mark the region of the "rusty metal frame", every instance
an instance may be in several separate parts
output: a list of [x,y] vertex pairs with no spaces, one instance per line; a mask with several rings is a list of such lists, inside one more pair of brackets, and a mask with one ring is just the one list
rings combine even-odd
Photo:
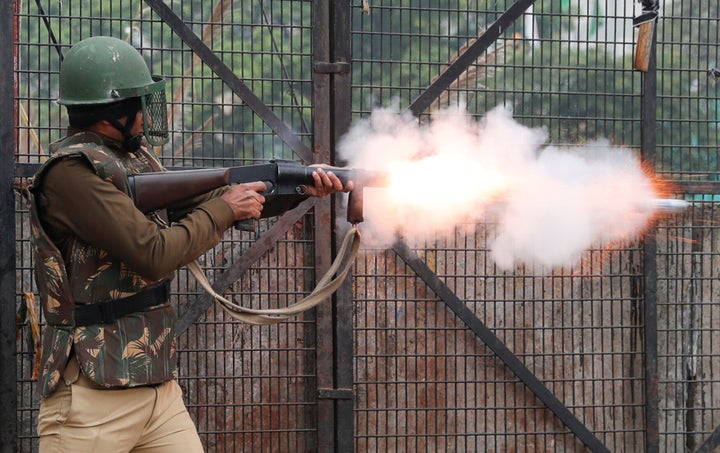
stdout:
[[[658,365],[657,270],[657,244],[655,238],[654,226],[644,237],[643,259],[644,285],[644,312],[645,390],[645,434],[646,452],[654,453],[659,451],[659,426]],[[643,160],[654,165],[656,154],[656,90],[657,86],[656,75],[656,37],[654,28],[648,70],[643,74],[642,89],[642,130],[641,144]]]
[[15,318],[16,299],[15,204],[13,166],[8,164],[15,159],[16,132],[15,127],[16,110],[15,105],[14,48],[15,12],[16,2],[4,1],[0,7],[0,36],[7,45],[0,46],[0,67],[10,68],[0,74],[0,99],[4,99],[0,106],[0,160],[5,163],[0,166],[0,249],[0,355],[2,362],[0,369],[0,427],[0,449],[4,452],[15,452],[17,447],[17,386]]
[[[318,452],[354,451],[353,336],[352,277],[349,277],[332,297],[334,303],[321,305],[316,311],[316,350],[318,389]],[[317,160],[336,164],[335,148],[342,135],[349,129],[351,120],[352,92],[350,64],[351,60],[351,3],[316,0],[313,3],[314,25],[313,35],[314,143]],[[341,214],[340,199],[336,197],[334,205],[324,204],[315,210],[316,237],[330,237],[331,241],[317,241],[315,247],[316,269],[325,271],[329,266],[329,258],[335,255],[343,233],[337,230],[337,219]]]
[[[314,33],[316,71],[313,80],[317,103],[322,99],[328,104],[317,110],[315,121],[315,150],[310,150],[199,38],[162,0],[144,0],[213,71],[264,120],[273,131],[305,162],[333,160],[332,149],[337,140],[349,127],[350,115],[347,107],[350,99],[350,81],[346,66],[350,60],[349,37],[350,5],[315,0],[313,7],[318,19]],[[318,359],[319,439],[318,451],[352,451],[352,328],[351,303],[329,305],[318,310],[317,337],[333,338],[332,344],[318,343]],[[528,387],[591,451],[609,451],[527,368],[439,278],[405,243],[398,242],[393,249],[448,306]],[[14,309],[15,305],[14,200],[12,185],[15,177],[32,175],[36,165],[0,166],[0,210],[4,211],[0,250],[0,355],[13,358],[15,354]],[[646,357],[646,409],[647,451],[658,451],[656,286],[655,243],[649,240],[645,243]],[[217,290],[227,289],[300,218],[314,208],[319,235],[331,234],[336,207],[312,202],[302,204],[278,222],[214,283]],[[535,0],[518,0],[459,58],[410,105],[409,110],[418,116],[532,4]],[[13,451],[16,440],[16,411],[15,360],[6,360],[0,371],[0,402],[3,406],[0,417],[4,427],[0,439],[3,451]],[[644,77],[643,150],[654,150],[654,81],[654,71]],[[0,109],[0,152],[7,163],[14,159],[14,148],[5,144],[15,144],[14,110],[12,103],[6,102]],[[209,297],[200,297],[192,309],[185,313],[179,324],[180,332],[184,332],[211,303]],[[5,26],[0,28],[0,35],[13,42],[12,34],[15,2],[3,2],[0,17]],[[0,95],[5,99],[14,99],[14,79],[0,74]],[[328,245],[316,249],[315,256],[317,271],[328,265]],[[0,61],[10,68],[14,67],[12,46],[4,46],[0,51]],[[346,302],[352,298],[351,287],[345,286],[336,295],[337,299]],[[720,437],[714,432],[705,444],[718,445]]]

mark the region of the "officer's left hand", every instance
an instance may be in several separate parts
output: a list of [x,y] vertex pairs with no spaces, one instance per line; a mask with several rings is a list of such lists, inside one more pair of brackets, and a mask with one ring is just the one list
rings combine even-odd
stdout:
[[308,185],[304,187],[306,195],[317,197],[323,197],[338,192],[348,192],[352,190],[354,186],[352,181],[348,181],[344,187],[340,180],[332,171],[332,167],[322,164],[320,165],[314,165],[315,170],[312,175],[314,182],[314,186]]

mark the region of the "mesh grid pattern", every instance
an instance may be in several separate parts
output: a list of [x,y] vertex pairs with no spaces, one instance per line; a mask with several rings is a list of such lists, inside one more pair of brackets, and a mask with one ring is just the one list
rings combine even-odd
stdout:
[[[489,248],[493,224],[470,224],[450,237],[437,237],[413,249],[449,288],[610,451],[641,451],[652,441],[646,427],[647,392],[656,387],[659,451],[696,451],[718,426],[720,388],[714,359],[718,354],[718,188],[719,6],[710,2],[698,8],[686,0],[662,3],[657,42],[657,174],[677,184],[669,189],[693,204],[684,214],[661,219],[648,235],[658,250],[647,257],[641,240],[619,248],[586,250],[578,266],[542,275],[528,268],[504,272],[493,263]],[[392,250],[366,250],[357,258],[351,293],[353,358],[353,443],[359,452],[583,451],[583,444],[497,357]],[[60,56],[74,42],[99,33],[125,38],[142,51],[153,73],[167,77],[167,111],[150,113],[167,116],[169,142],[159,154],[165,166],[236,166],[276,158],[297,159],[290,148],[141,0],[44,2],[45,16],[33,2],[22,2],[17,20],[17,125],[15,163],[38,164],[47,157],[47,144],[60,137],[68,123],[56,102]],[[462,104],[475,119],[497,105],[509,105],[522,125],[546,128],[549,143],[565,146],[602,138],[641,152],[643,74],[631,68],[638,30],[631,27],[636,2],[538,0],[446,91],[440,94],[420,119],[444,107]],[[311,313],[274,327],[238,325],[213,305],[179,339],[179,369],[186,402],[208,451],[317,451],[328,439],[319,439],[318,360],[317,321]],[[352,105],[343,106],[357,119],[368,116],[376,106],[394,104],[407,109],[513,2],[446,0],[438,2],[397,0],[388,2],[352,2]],[[309,148],[313,141],[313,1],[265,0],[257,2],[187,1],[167,4]],[[316,237],[312,211],[295,224],[226,291],[239,303],[256,308],[283,306],[296,301],[313,289],[316,252],[328,239]],[[37,392],[31,377],[36,351],[28,324],[20,326],[17,339],[17,425],[19,452],[37,451]],[[220,244],[200,258],[211,282],[218,279],[277,223],[275,219],[258,222],[255,232],[228,231]],[[27,213],[20,195],[16,195],[16,278],[18,307],[34,292]],[[646,355],[645,273],[649,263],[657,266],[657,381],[646,383]],[[183,268],[172,284],[172,299],[181,318],[202,297],[202,290]]]
[[169,133],[167,129],[168,120],[167,115],[166,94],[164,90],[152,93],[145,96],[144,104],[145,106],[145,114],[149,117],[146,121],[147,125],[147,133],[153,141],[153,143],[165,143],[169,137]]

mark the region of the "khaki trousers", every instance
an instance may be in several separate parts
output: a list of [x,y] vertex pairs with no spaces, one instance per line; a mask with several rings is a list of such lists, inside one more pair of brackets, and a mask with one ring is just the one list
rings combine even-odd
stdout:
[[152,386],[112,390],[102,389],[79,372],[77,362],[74,358],[69,361],[68,367],[58,388],[53,394],[41,401],[39,414],[38,431],[40,438],[40,453],[83,452],[140,452],[147,453],[204,452],[194,424],[189,415],[182,399],[182,391],[175,380]]

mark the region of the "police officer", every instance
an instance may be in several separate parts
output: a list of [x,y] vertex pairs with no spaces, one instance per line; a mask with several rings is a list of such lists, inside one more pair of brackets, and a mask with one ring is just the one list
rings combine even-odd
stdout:
[[[191,200],[181,216],[170,213],[170,227],[154,216],[147,217],[135,208],[127,190],[127,175],[164,169],[148,145],[162,146],[168,139],[164,78],[152,76],[140,52],[124,41],[109,37],[92,37],[75,44],[66,54],[60,70],[59,103],[66,107],[70,124],[65,137],[50,145],[51,157],[40,167],[31,185],[30,221],[36,279],[45,318],[40,386],[41,400],[38,427],[41,452],[110,452],[114,451],[201,452],[203,447],[183,402],[181,390],[176,381],[175,314],[167,300],[169,283],[178,267],[187,264],[220,242],[224,231],[237,221],[259,218],[263,209],[265,184],[258,182],[228,186]],[[308,187],[308,196],[321,196],[352,189],[351,183],[344,187],[335,175],[317,168],[314,187]]]

